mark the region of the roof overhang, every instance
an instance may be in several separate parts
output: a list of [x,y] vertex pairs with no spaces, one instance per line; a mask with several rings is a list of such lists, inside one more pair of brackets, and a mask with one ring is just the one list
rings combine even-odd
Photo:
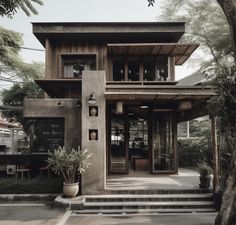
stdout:
[[51,40],[82,40],[86,41],[90,40],[96,42],[101,41],[105,43],[123,43],[127,42],[131,43],[140,42],[146,43],[161,42],[178,42],[180,38],[181,38],[185,31],[185,22],[98,22],[76,23],[60,23],[33,23],[33,33],[42,44],[44,47],[47,37]]
[[81,87],[81,79],[38,79],[34,81],[52,98],[63,98],[67,95],[71,95],[68,93],[74,89],[79,90]]
[[206,100],[211,97],[217,95],[215,87],[206,87],[192,86],[158,85],[160,86],[152,85],[143,86],[127,85],[107,85],[106,88],[105,96],[107,100],[142,100],[155,101],[162,100],[169,101],[194,100]]
[[155,56],[159,55],[174,56],[175,58],[175,64],[178,65],[182,65],[191,55],[199,45],[200,44],[168,43],[120,43],[118,44],[107,44],[108,52],[108,54],[116,56],[128,56],[126,55],[135,56]]
[[[119,101],[122,101],[128,104],[150,104],[151,106],[155,105],[161,107],[169,107],[176,111],[177,115],[177,122],[185,121],[204,116],[209,114],[208,101],[213,97],[217,95],[215,87],[184,86],[162,85],[157,86],[157,85],[138,86],[134,85],[107,85],[105,95],[106,100],[111,103]],[[179,105],[184,102],[191,102],[191,109],[187,110],[179,110]]]

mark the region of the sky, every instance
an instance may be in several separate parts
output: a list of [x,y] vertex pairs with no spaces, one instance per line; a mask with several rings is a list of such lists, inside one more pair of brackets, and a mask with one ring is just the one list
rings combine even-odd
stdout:
[[[4,18],[0,18],[0,26],[20,32],[23,36],[24,46],[26,47],[44,50],[43,46],[39,42],[32,33],[32,26],[31,22],[155,22],[160,14],[163,0],[158,0],[154,6],[149,8],[147,0],[44,0],[44,6],[35,5],[40,15],[28,17],[19,9],[13,19]],[[40,61],[44,62],[45,56],[45,52],[43,51],[21,50],[21,54],[25,62]],[[187,62],[182,66],[178,66],[176,69],[176,78],[180,79],[195,72],[199,67],[198,65],[190,66]]]

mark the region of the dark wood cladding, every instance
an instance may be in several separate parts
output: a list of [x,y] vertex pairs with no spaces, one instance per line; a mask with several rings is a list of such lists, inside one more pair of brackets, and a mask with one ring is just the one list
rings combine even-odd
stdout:
[[84,41],[60,41],[50,40],[50,44],[48,40],[46,46],[46,78],[51,79],[58,79],[63,78],[63,66],[62,55],[77,55],[75,54],[81,55],[85,54],[87,55],[91,54],[92,55],[96,55],[97,62],[96,69],[99,70],[105,70],[107,73],[107,49],[106,44]]

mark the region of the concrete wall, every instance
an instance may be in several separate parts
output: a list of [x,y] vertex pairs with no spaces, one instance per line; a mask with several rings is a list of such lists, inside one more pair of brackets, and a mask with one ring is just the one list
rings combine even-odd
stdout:
[[[100,193],[104,190],[105,186],[106,173],[105,169],[106,145],[106,132],[105,128],[106,124],[105,114],[106,116],[105,91],[105,71],[84,71],[82,77],[82,147],[87,148],[90,153],[92,153],[91,161],[91,165],[88,169],[83,176],[82,181],[83,194],[93,194]],[[93,104],[98,107],[98,116],[93,117],[89,116],[89,105],[88,101],[89,97],[92,92],[95,92],[96,100],[96,104]],[[98,132],[98,140],[89,140],[89,129],[96,129]]]
[[[77,104],[78,99],[24,99],[24,117],[31,118],[65,118],[65,138],[64,142],[66,147],[76,147],[81,145],[81,106]],[[60,102],[60,105],[57,103]]]

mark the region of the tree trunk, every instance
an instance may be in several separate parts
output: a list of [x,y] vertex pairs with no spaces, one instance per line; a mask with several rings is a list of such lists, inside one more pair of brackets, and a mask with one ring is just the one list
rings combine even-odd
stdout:
[[[236,153],[234,148],[233,155],[231,161],[229,173],[226,183],[226,187],[224,192],[223,195],[221,208],[215,222],[216,225],[236,225]],[[234,57],[236,63],[236,0],[217,0],[224,12],[226,16],[229,23],[230,28],[233,47]],[[235,146],[232,147],[235,148]]]
[[230,28],[232,41],[233,47],[234,57],[236,62],[236,0],[217,0],[224,12],[228,21]]
[[236,179],[236,153],[234,150],[233,154],[233,158],[232,156],[229,172],[229,174],[226,183],[226,187],[224,192],[223,195],[221,208],[215,222],[216,225],[236,225]]

